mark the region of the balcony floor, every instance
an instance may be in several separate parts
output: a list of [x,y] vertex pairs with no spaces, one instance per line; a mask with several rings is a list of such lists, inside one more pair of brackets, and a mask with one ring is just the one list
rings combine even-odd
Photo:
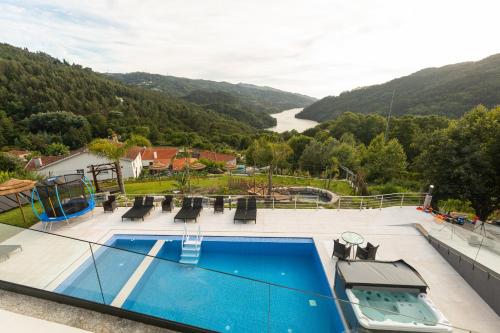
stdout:
[[[188,229],[194,232],[199,225],[204,236],[210,236],[312,237],[315,241],[323,264],[329,280],[333,285],[335,259],[331,259],[334,238],[339,238],[343,231],[354,231],[364,236],[365,240],[380,246],[376,259],[385,260],[403,259],[418,270],[430,286],[429,296],[454,326],[471,329],[478,332],[493,333],[500,333],[500,318],[427,241],[413,225],[420,222],[427,230],[434,224],[432,217],[411,207],[393,207],[389,208],[368,210],[286,209],[258,209],[257,224],[233,224],[234,210],[226,209],[223,214],[214,214],[212,209],[206,208],[202,211],[197,224],[188,223]],[[62,223],[53,227],[51,232],[102,244],[115,234],[135,234],[182,235],[184,227],[184,223],[174,223],[173,219],[179,207],[172,213],[164,213],[158,208],[142,221],[121,221],[121,216],[127,208],[120,208],[113,213],[104,213],[101,208],[96,208],[93,215],[78,221],[73,221],[68,225]],[[83,247],[74,248],[74,256],[67,252],[60,254],[61,248],[56,244],[42,254],[44,259],[53,255],[55,270],[61,271],[61,260],[66,266],[77,267],[81,260]],[[47,287],[55,287],[64,277],[54,271],[53,280],[35,281],[37,277],[29,274],[33,280],[31,284]],[[31,251],[27,247],[22,253],[8,260],[13,266]],[[11,245],[27,236],[22,232],[8,240]],[[34,262],[37,255],[34,248],[28,261]],[[36,224],[33,229],[41,229],[41,224]],[[62,240],[60,246],[64,246]]]

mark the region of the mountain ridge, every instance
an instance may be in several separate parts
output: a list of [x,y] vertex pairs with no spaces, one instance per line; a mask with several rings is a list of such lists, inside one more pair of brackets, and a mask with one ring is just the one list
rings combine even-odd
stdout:
[[500,103],[500,54],[495,54],[478,61],[469,61],[437,67],[425,68],[408,75],[393,79],[384,83],[362,87],[341,93],[337,96],[328,96],[306,107],[296,116],[300,118],[323,121],[334,119],[346,112],[387,114],[390,105],[392,94],[395,88],[395,97],[392,111],[394,115],[442,115],[454,118],[461,116],[475,106],[481,104],[492,107]]
[[158,90],[175,97],[183,97],[195,91],[205,90],[211,92],[222,92],[231,94],[238,97],[242,104],[258,112],[275,113],[285,110],[298,107],[304,107],[311,104],[318,99],[298,93],[293,93],[267,86],[260,86],[242,82],[235,84],[223,81],[216,81],[201,79],[195,79],[143,72],[131,72],[129,73],[104,73],[107,75],[126,84],[146,87],[153,90]]

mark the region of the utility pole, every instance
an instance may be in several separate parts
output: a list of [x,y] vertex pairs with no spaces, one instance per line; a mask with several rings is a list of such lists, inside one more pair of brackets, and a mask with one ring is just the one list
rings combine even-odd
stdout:
[[384,142],[386,142],[388,138],[389,132],[389,128],[390,118],[391,116],[393,103],[396,89],[394,88],[392,95],[387,121],[385,134],[384,137]]

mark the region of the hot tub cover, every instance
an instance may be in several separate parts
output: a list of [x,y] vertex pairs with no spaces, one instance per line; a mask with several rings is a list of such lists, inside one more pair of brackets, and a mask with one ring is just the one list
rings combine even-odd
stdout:
[[428,286],[424,280],[414,268],[402,260],[396,261],[337,261],[337,273],[344,282],[346,288],[351,288],[359,286],[370,287],[408,288],[414,288],[419,290],[420,292],[425,293]]

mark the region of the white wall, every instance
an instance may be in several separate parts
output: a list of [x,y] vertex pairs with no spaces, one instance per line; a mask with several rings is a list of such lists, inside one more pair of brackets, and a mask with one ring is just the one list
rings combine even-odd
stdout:
[[[95,164],[111,163],[109,159],[87,152],[83,152],[62,160],[38,170],[37,173],[47,177],[60,175],[77,173],[78,170],[84,170],[85,176],[91,180],[93,179],[92,173],[86,168],[90,165]],[[136,159],[132,161],[127,159],[121,159],[122,170],[124,178],[137,178],[142,170],[142,163],[140,159],[140,155],[138,155]],[[99,174],[97,179],[102,180],[116,178],[116,174],[108,170],[107,174],[103,173]]]
[[138,154],[135,160],[122,159],[121,162],[123,174],[125,178],[137,178],[141,174],[143,166],[142,160],[140,154]]

